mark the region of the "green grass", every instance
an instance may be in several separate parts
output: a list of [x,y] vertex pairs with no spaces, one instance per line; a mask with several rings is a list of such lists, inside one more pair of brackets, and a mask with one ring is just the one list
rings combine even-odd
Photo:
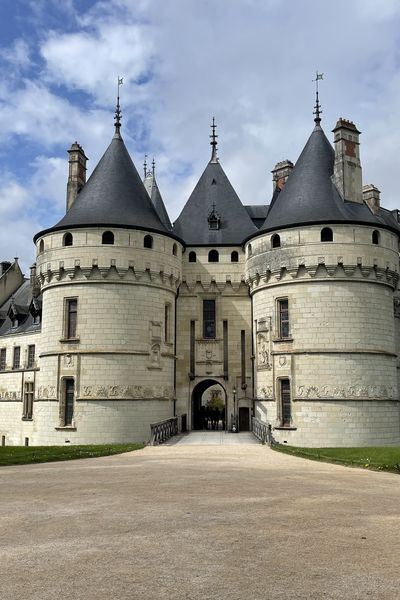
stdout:
[[130,444],[85,445],[51,446],[32,446],[28,447],[22,446],[10,446],[0,447],[0,466],[59,461],[98,457],[123,453],[143,448],[143,444]]
[[302,448],[278,444],[273,446],[273,449],[285,453],[309,459],[335,463],[349,466],[353,466],[375,470],[382,470],[400,473],[400,447],[389,447],[341,448]]

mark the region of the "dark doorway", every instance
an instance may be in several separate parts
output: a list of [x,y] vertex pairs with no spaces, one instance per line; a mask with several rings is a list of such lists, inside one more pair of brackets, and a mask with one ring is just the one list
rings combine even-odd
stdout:
[[239,407],[239,431],[241,432],[245,431],[249,431],[249,408],[247,407]]
[[225,430],[226,426],[226,393],[224,387],[216,381],[211,379],[207,379],[202,381],[196,385],[192,393],[192,429],[197,430]]

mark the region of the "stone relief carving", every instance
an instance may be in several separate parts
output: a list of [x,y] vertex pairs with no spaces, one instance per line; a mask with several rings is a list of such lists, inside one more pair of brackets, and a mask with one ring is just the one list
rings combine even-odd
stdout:
[[160,367],[160,357],[161,359],[160,345],[158,344],[153,344],[151,348],[150,362],[150,366],[155,367]]
[[400,318],[400,298],[395,298],[393,299],[394,311],[394,317],[396,318]]
[[257,397],[259,398],[268,399],[272,399],[273,397],[273,386],[265,386],[257,389]]
[[268,350],[269,345],[268,344],[268,340],[266,334],[259,333],[257,336],[257,370],[267,369],[271,369],[270,358]]
[[299,399],[314,398],[319,398],[323,399],[328,398],[342,398],[355,399],[360,398],[393,399],[395,396],[395,390],[392,386],[382,385],[367,385],[356,384],[348,386],[342,385],[324,385],[320,386],[310,385],[311,386],[303,385],[297,386],[296,391],[296,395]]
[[83,385],[82,390],[82,396],[89,399],[94,398],[110,399],[117,398],[132,399],[155,398],[168,398],[170,399],[174,397],[174,390],[172,387],[164,386],[133,386],[113,385],[109,386],[93,385]]
[[0,400],[15,401],[19,401],[21,400],[21,396],[19,392],[15,391],[10,391],[3,388],[1,388],[0,391]]
[[196,362],[201,363],[206,363],[209,365],[213,363],[221,361],[221,344],[219,340],[198,340],[196,346]]
[[73,367],[74,365],[74,356],[70,354],[65,354],[67,355],[64,355],[63,363],[65,368]]
[[38,399],[55,399],[56,397],[56,387],[54,386],[39,386],[37,394]]

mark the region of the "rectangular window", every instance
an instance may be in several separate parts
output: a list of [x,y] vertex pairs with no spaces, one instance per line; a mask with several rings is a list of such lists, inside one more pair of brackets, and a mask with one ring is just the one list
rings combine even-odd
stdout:
[[76,338],[77,332],[77,298],[66,299],[66,324],[65,337],[68,339],[72,339]]
[[28,349],[27,368],[33,368],[35,365],[35,345],[30,345],[29,344]]
[[69,378],[65,380],[65,388],[64,407],[63,422],[64,426],[68,426],[72,425],[73,414],[74,408],[74,380]]
[[215,339],[216,335],[215,310],[215,300],[208,300],[203,300],[203,337],[210,339]]
[[23,416],[24,419],[32,419],[33,411],[34,387],[34,382],[26,382],[24,388]]
[[278,300],[278,315],[279,323],[278,321],[279,335],[280,338],[289,338],[289,317],[288,302],[288,298],[284,299]]
[[18,346],[14,347],[13,356],[13,364],[12,368],[15,369],[19,369],[20,367],[20,348],[21,347]]
[[6,368],[6,348],[1,348],[0,351],[0,371],[4,371]]
[[170,304],[166,304],[164,308],[164,339],[165,343],[169,343],[170,341],[170,312],[171,306]]
[[290,387],[290,383],[289,379],[281,379],[280,382],[280,390],[281,410],[282,426],[290,426],[291,422],[291,408]]

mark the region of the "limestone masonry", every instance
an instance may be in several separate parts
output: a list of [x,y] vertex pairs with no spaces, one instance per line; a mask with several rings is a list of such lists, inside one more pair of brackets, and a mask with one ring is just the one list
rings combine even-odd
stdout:
[[180,429],[225,428],[229,430],[248,430],[258,421],[270,424],[276,441],[301,446],[345,446],[398,445],[400,441],[399,384],[400,302],[398,291],[400,218],[398,211],[381,208],[379,189],[373,185],[363,185],[358,128],[350,121],[339,119],[334,129],[334,148],[321,129],[318,111],[314,128],[297,162],[282,161],[272,170],[273,190],[269,205],[243,206],[218,160],[214,125],[211,158],[176,222],[171,223],[156,181],[154,165],[140,177],[121,138],[118,106],[113,139],[90,178],[86,182],[86,155],[78,142],[70,146],[66,214],[55,226],[35,234],[37,257],[28,280],[22,274],[17,259],[0,262],[0,433],[2,445],[36,445],[149,441],[151,424],[177,416]]

